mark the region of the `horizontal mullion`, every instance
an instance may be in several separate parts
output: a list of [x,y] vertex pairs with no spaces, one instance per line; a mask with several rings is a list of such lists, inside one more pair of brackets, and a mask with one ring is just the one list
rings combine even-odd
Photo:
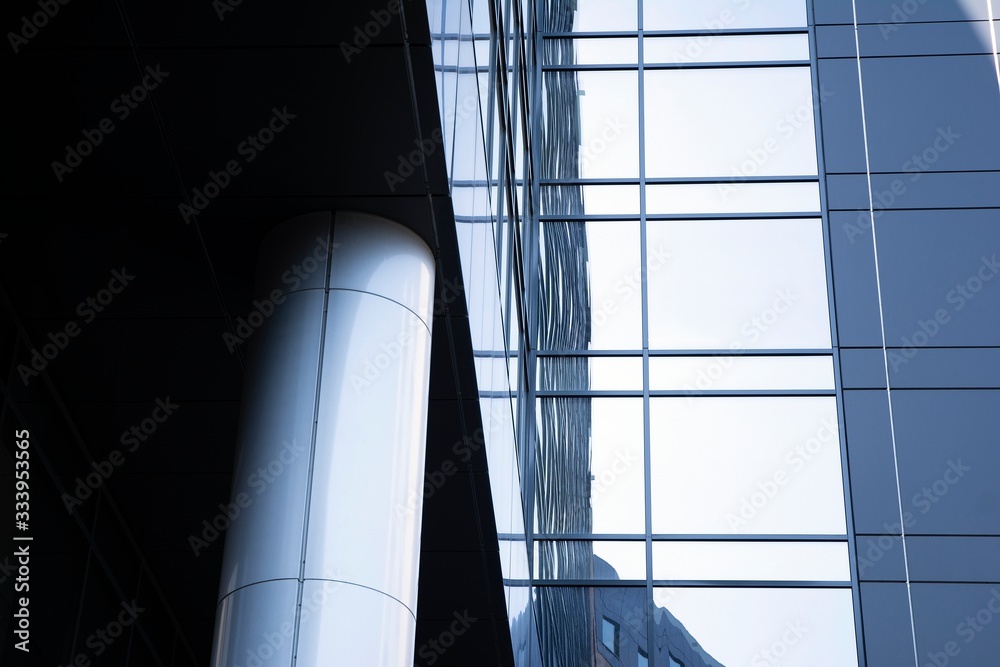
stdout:
[[[732,534],[728,533],[712,534],[653,534],[651,539],[655,542],[675,542],[686,541],[709,542],[778,542],[801,543],[824,542],[849,542],[847,534]],[[637,534],[541,533],[535,533],[532,537],[533,541],[583,541],[596,542],[619,541],[645,541],[645,535]]]
[[[643,70],[702,69],[745,69],[770,68],[809,67],[812,62],[808,60],[766,60],[762,61],[714,61],[677,63],[655,62],[643,62]],[[582,64],[542,65],[542,73],[553,71],[634,71],[638,69],[637,63],[613,64]]]
[[[710,349],[649,349],[649,357],[715,357],[748,356],[832,356],[832,349],[815,349],[807,348],[785,349],[745,349],[736,350],[720,348]],[[643,349],[614,349],[612,350],[538,350],[536,354],[540,357],[588,356],[599,357],[610,357],[639,356],[643,354]]]
[[[673,184],[696,185],[709,185],[729,183],[800,183],[805,182],[819,183],[819,175],[789,175],[787,176],[724,176],[680,177],[646,177],[644,181],[646,185],[669,185]],[[562,178],[538,178],[539,185],[640,185],[641,181],[637,178],[574,178],[570,179]]]
[[[695,213],[673,213],[663,214],[649,213],[645,215],[647,221],[666,220],[748,220],[771,219],[804,218],[817,218],[822,214],[818,211],[787,211],[783,212]],[[600,221],[633,220],[639,217],[639,212],[633,213],[607,214],[545,214],[539,216],[540,221]]]
[[[651,397],[794,397],[836,396],[836,389],[765,389],[701,390],[697,389],[663,390],[652,389],[648,392]],[[630,397],[643,395],[643,390],[640,388],[631,390],[592,390],[588,389],[536,390],[536,397],[542,398],[547,397],[587,398],[592,397]]]
[[[646,37],[684,37],[746,35],[808,34],[808,27],[753,28],[741,28],[701,30],[697,29],[673,30],[643,30],[642,35]],[[561,31],[555,32],[541,31],[540,35],[545,39],[576,38],[584,39],[591,38],[638,38],[640,32],[636,31],[601,31],[571,32]]]
[[491,33],[457,33],[451,32],[441,33],[431,32],[430,36],[432,41],[458,41],[465,42],[480,41],[489,42],[491,38]]
[[[653,588],[836,588],[851,589],[851,581],[822,580],[668,580],[652,579]],[[645,586],[645,580],[587,579],[536,579],[532,583],[537,587],[565,586],[582,587],[634,587]]]

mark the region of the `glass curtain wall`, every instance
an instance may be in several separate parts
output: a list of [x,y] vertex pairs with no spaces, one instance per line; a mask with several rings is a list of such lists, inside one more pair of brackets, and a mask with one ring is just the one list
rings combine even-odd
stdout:
[[529,3],[506,0],[429,0],[428,6],[436,80],[450,186],[463,272],[462,283],[472,336],[482,429],[472,434],[470,442],[456,443],[456,456],[473,447],[485,446],[489,468],[489,480],[500,548],[500,558],[515,661],[520,666],[540,665],[536,628],[532,609],[522,469],[526,466],[519,389],[528,386],[521,350],[528,349],[524,321],[524,221],[535,216],[531,191],[525,193],[525,174],[530,171],[531,153],[527,109],[528,80],[534,70],[532,41],[533,9]]
[[538,0],[534,183],[540,213],[530,226],[527,312],[532,349],[525,359],[532,382],[523,395],[535,412],[524,488],[531,507],[532,582],[541,654],[544,667],[567,665],[858,665],[855,597],[831,328],[826,234],[821,211],[814,114],[819,95],[814,85],[806,0],[688,2],[683,0]]

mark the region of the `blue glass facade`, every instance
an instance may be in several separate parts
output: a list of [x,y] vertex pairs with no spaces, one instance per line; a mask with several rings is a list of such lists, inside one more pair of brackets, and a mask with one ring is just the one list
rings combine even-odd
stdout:
[[995,7],[988,2],[678,2],[450,2],[429,3],[455,214],[463,251],[484,424],[503,423],[489,430],[491,477],[510,559],[505,565],[518,665],[819,665],[984,664],[997,648],[985,627],[996,585],[1000,511],[990,487],[1000,466],[989,424],[997,405],[996,248],[1000,93]]

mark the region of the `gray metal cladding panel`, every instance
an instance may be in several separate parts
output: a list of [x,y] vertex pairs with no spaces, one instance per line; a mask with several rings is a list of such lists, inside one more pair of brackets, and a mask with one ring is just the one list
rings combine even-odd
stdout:
[[909,660],[913,653],[909,609],[905,584],[897,583],[862,583],[860,588],[861,592],[861,604],[867,664],[876,667],[910,664]]
[[895,476],[886,392],[878,390],[866,391],[844,391],[845,421],[855,530],[859,533],[884,534],[900,534],[900,516]]
[[969,55],[965,56],[936,56],[913,58],[865,58],[862,62],[865,110],[871,172],[901,172],[914,174],[924,171],[1000,169],[1000,133],[996,123],[1000,110],[1000,88],[992,56]]
[[891,393],[904,517],[909,533],[939,535],[1000,535],[1000,495],[996,483],[997,472],[1000,468],[1000,450],[997,446],[997,434],[1000,430],[1000,390],[908,390]]

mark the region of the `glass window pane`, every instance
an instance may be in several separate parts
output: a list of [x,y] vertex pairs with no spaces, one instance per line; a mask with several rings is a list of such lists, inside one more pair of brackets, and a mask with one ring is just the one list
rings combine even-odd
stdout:
[[540,579],[591,579],[614,580],[645,580],[646,574],[645,541],[557,541],[541,540],[535,542],[535,567],[536,577]]
[[548,11],[550,19],[547,29],[553,31],[596,32],[601,31],[635,31],[637,27],[637,3],[633,0],[578,0],[574,5],[576,11]]
[[643,402],[641,398],[576,398],[548,397],[537,400],[538,446],[536,454],[536,521],[539,533],[619,533],[642,534],[644,530]]
[[[743,213],[816,213],[820,212],[819,188],[817,182],[777,183],[748,183],[730,182],[713,184],[655,184],[646,186],[647,197],[646,208],[648,214],[726,214],[731,215]],[[609,204],[610,193],[601,201],[594,204]],[[624,205],[625,199],[613,201],[614,205]]]
[[[856,667],[858,663],[851,589],[777,588],[653,588],[655,625],[654,645],[667,647],[672,644],[669,624],[681,625],[699,645],[700,657],[709,654],[713,660],[703,660],[705,664],[733,666],[768,665],[787,667],[815,667],[819,666]],[[686,655],[678,650],[676,656]]]
[[596,390],[642,390],[642,359],[638,357],[598,357],[591,359],[591,387]]
[[650,390],[677,390],[692,391],[715,390],[830,390],[835,389],[832,356],[692,356],[688,357],[650,357],[649,362]]
[[556,357],[538,356],[538,377],[537,386],[539,390],[642,390],[642,359],[638,357]]
[[836,404],[835,397],[699,397],[655,398],[650,399],[651,479],[658,481],[652,485],[652,531],[661,534],[844,534],[846,527]]
[[736,62],[780,60],[809,60],[809,49],[808,34],[777,34],[773,35],[708,35],[681,37],[651,37],[644,40],[644,64],[677,63]]
[[817,174],[817,166],[810,67],[759,68],[650,70],[645,71],[646,177],[717,176],[781,176]]
[[634,38],[583,38],[581,39],[549,39],[544,42],[544,65],[596,64],[635,64],[638,60],[638,40]]
[[831,346],[827,289],[821,220],[817,219],[778,219],[764,220],[651,221],[647,223],[649,318],[649,345],[651,349],[739,349],[827,348]]
[[641,320],[642,316],[640,234],[638,221],[606,222],[544,222],[540,223],[540,304],[538,346],[540,350],[595,349],[641,349]]
[[594,185],[590,186],[568,185],[541,186],[541,215],[639,215],[639,185]]
[[586,665],[636,665],[639,648],[646,650],[648,634],[647,627],[647,593],[644,586],[614,587],[535,586],[534,592],[541,657],[540,665],[576,667]]
[[584,178],[634,178],[639,176],[638,88],[638,76],[636,72],[602,71],[579,71],[577,75],[579,90],[580,128],[580,176]]
[[643,30],[703,30],[715,31],[737,28],[805,27],[807,23],[805,0],[768,0],[764,2],[748,0],[699,0],[695,2],[688,0],[647,0],[643,4]]
[[850,581],[849,553],[846,542],[686,542],[654,542],[652,546],[653,562],[653,578],[662,580],[803,581]]
[[642,313],[640,232],[638,222],[587,222],[588,280],[590,291],[591,323],[591,349],[642,349]]

